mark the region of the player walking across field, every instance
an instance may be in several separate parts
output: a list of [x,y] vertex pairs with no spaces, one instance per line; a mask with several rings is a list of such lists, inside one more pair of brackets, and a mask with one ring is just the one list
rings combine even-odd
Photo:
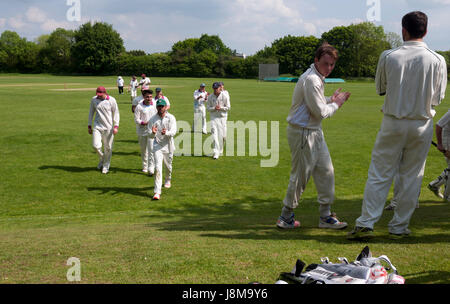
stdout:
[[207,134],[206,113],[206,109],[205,104],[207,101],[209,93],[205,91],[205,88],[206,84],[202,83],[199,88],[198,90],[195,90],[193,95],[194,99],[194,113],[193,130],[194,132],[198,132],[200,128],[200,123],[201,125],[201,129],[203,134]]
[[342,229],[346,227],[347,223],[339,221],[334,213],[331,213],[331,205],[334,201],[334,169],[321,126],[321,120],[330,117],[351,97],[349,92],[341,92],[341,89],[336,90],[331,97],[326,98],[324,94],[324,80],[332,71],[338,58],[338,51],[330,45],[325,43],[316,50],[314,62],[311,66],[299,79],[294,90],[291,108],[287,119],[288,123],[287,136],[291,152],[291,170],[288,188],[284,200],[281,214],[276,224],[280,228],[296,228],[300,226],[300,222],[295,220],[294,211],[311,176],[314,180],[318,194],[319,212],[320,212],[319,227],[323,228]]
[[167,105],[165,99],[159,99],[156,104],[157,112],[149,121],[148,126],[151,130],[150,137],[154,139],[153,146],[153,150],[155,161],[155,170],[154,193],[153,199],[159,201],[161,194],[163,171],[163,163],[166,170],[165,182],[164,187],[169,189],[171,186],[172,167],[173,155],[175,150],[174,139],[177,129],[176,120],[174,116],[167,112]]
[[153,176],[155,168],[153,150],[153,138],[150,138],[151,132],[147,125],[152,117],[157,113],[156,106],[152,100],[152,89],[144,91],[143,99],[136,107],[134,114],[134,118],[136,125],[136,130],[140,146],[141,155],[142,163],[142,172],[148,173]]
[[217,160],[222,153],[227,134],[227,120],[228,112],[231,107],[230,102],[229,95],[223,94],[221,88],[220,83],[216,82],[212,86],[214,93],[209,95],[207,101],[207,109],[210,113],[211,125],[211,133],[213,137],[213,158]]
[[137,82],[136,76],[132,76],[132,78],[129,85],[129,89],[131,97],[131,101],[133,102],[133,101],[137,96],[137,89],[139,85],[138,80]]
[[435,113],[434,106],[438,106],[444,97],[447,81],[447,70],[444,58],[428,48],[423,39],[427,32],[428,17],[423,13],[417,11],[406,14],[402,19],[402,31],[404,44],[397,48],[385,51],[380,55],[376,75],[376,90],[379,95],[386,95],[383,107],[384,117],[372,153],[372,157],[365,189],[361,215],[356,221],[354,229],[347,235],[348,239],[365,239],[373,236],[373,226],[381,217],[386,199],[394,177],[398,174],[397,206],[394,210],[394,215],[388,226],[390,234],[393,238],[401,238],[410,234],[409,223],[417,204],[424,172],[426,157],[428,153],[433,134],[433,117]]
[[[92,135],[92,144],[99,157],[99,163],[97,168],[102,170],[102,174],[107,174],[109,171],[112,154],[112,149],[114,137],[118,132],[119,122],[120,118],[119,111],[115,98],[107,94],[105,87],[99,86],[96,91],[96,95],[91,100],[88,123],[88,133]],[[92,129],[92,121],[95,115],[94,126]],[[102,143],[103,145],[103,152],[102,149]]]
[[117,83],[118,88],[118,92],[119,94],[123,94],[124,81],[122,77],[120,76],[118,76]]
[[[437,196],[447,202],[450,202],[450,138],[450,110],[436,123],[435,130],[437,142],[437,149],[445,154],[448,167],[434,180],[428,184],[428,188]],[[444,194],[441,194],[440,187],[444,185]]]
[[171,107],[169,99],[165,96],[163,95],[162,90],[160,87],[157,87],[155,90],[155,94],[154,100],[155,104],[160,99],[164,99],[166,103],[166,110],[167,112],[170,108]]

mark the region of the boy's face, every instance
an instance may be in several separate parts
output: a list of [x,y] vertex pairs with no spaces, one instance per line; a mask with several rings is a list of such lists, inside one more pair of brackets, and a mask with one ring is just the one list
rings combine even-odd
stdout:
[[319,61],[316,57],[315,60],[315,65],[320,74],[325,77],[328,77],[334,69],[336,61],[333,57],[328,54],[324,54]]

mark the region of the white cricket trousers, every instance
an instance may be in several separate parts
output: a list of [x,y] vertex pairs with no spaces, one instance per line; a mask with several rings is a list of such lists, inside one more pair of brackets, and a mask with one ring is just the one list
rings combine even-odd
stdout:
[[324,205],[333,203],[334,199],[335,186],[334,179],[334,170],[328,148],[321,129],[315,130],[299,127],[289,124],[287,130],[287,137],[291,152],[291,170],[288,188],[283,202],[285,206],[292,209],[297,207],[302,194],[303,193],[310,178],[312,175],[318,194],[318,203]]
[[142,168],[145,169],[150,170],[148,171],[153,172],[155,167],[155,164],[153,150],[153,139],[148,135],[143,136],[139,135],[138,138],[140,146],[142,163]]
[[154,193],[157,194],[161,194],[162,182],[163,166],[163,162],[166,169],[165,182],[171,181],[172,171],[173,152],[167,152],[162,149],[156,145],[154,146],[155,170]]
[[211,133],[213,137],[213,152],[214,156],[218,157],[219,155],[223,153],[224,141],[226,140],[227,132],[227,117],[216,117],[212,119],[211,120]]
[[419,120],[397,119],[385,114],[372,152],[372,158],[368,173],[368,177],[365,188],[361,215],[356,221],[356,226],[372,228],[380,218],[394,177],[398,173],[397,197],[397,206],[394,210],[394,215],[388,226],[389,232],[397,234],[406,233],[409,223],[417,204],[424,172],[426,159],[433,136],[433,120]]
[[[113,130],[102,130],[94,128],[92,132],[92,139],[93,147],[97,153],[99,157],[99,161],[103,164],[103,168],[109,169],[112,155],[112,149],[114,137]],[[102,149],[102,144],[103,146],[103,152]]]
[[202,106],[194,107],[194,114],[193,131],[198,133],[201,127],[201,132],[205,133],[207,132],[206,115],[206,108],[204,105],[200,105]]

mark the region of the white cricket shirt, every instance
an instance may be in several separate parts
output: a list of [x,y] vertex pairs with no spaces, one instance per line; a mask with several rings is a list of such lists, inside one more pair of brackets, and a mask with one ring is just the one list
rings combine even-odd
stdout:
[[335,103],[330,101],[330,99],[325,97],[324,92],[324,81],[325,77],[318,72],[313,63],[310,67],[305,73],[303,73],[300,77],[295,87],[292,99],[292,104],[287,119],[288,123],[297,126],[310,129],[321,129],[321,121],[325,118],[330,117],[338,110],[339,106]]
[[107,96],[107,98],[103,100],[97,98],[97,96],[94,96],[91,101],[89,116],[88,125],[92,125],[92,120],[95,113],[94,128],[101,130],[112,130],[114,126],[119,126],[119,122],[120,118],[119,111],[115,98],[111,96]]
[[440,104],[444,97],[447,83],[447,71],[445,59],[440,55],[429,49],[425,42],[414,41],[406,41],[403,45],[397,48],[385,51],[380,56],[377,68],[376,77],[376,90],[379,95],[385,95],[385,99],[383,107],[383,113],[400,119],[427,120],[433,118],[435,114],[434,107]]

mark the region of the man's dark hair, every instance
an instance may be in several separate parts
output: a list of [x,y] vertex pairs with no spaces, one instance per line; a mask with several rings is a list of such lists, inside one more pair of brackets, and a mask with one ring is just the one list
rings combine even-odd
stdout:
[[420,38],[424,37],[427,31],[427,27],[428,19],[426,14],[422,12],[418,11],[414,11],[405,15],[402,19],[402,26],[409,34],[411,38]]
[[315,57],[318,61],[323,55],[327,54],[329,55],[336,60],[338,60],[339,56],[338,55],[338,51],[332,46],[325,41],[326,42],[323,42],[321,46],[316,50]]
[[144,96],[148,94],[153,94],[153,90],[143,90],[142,93],[143,97]]

